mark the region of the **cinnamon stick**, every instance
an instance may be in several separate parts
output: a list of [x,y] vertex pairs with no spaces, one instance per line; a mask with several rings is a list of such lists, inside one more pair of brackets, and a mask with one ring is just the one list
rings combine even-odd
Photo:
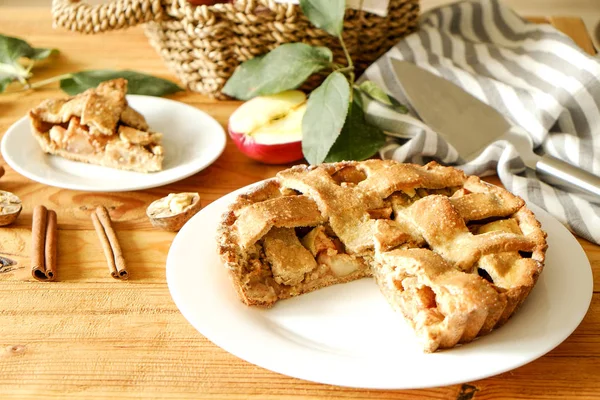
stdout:
[[93,224],[102,246],[109,269],[110,274],[113,278],[118,279],[118,272],[116,268],[113,251],[111,247],[103,227],[95,211],[91,215],[91,217]]
[[115,232],[112,226],[112,222],[109,214],[105,207],[99,206],[91,216],[95,228],[102,246],[107,262],[111,276],[116,279],[128,279],[128,274],[123,254]]
[[57,216],[56,212],[52,210],[47,210],[47,223],[45,235],[45,265],[46,275],[48,278],[48,280],[53,280],[55,276],[57,252]]
[[55,279],[57,239],[57,220],[55,212],[41,205],[35,207],[33,212],[32,229],[32,246],[31,267],[32,277],[37,280],[42,281],[51,281]]
[[1,165],[0,168],[0,177],[2,177],[4,175],[5,171],[3,167]]

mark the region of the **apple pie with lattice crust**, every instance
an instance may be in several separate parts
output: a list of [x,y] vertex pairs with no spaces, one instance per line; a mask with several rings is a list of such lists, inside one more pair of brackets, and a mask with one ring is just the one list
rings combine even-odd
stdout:
[[128,105],[125,95],[127,91],[127,81],[121,78],[101,83],[96,87],[75,96],[61,99],[47,99],[29,112],[33,133],[44,152],[72,160],[114,168],[142,172],[155,172],[161,170],[164,156],[161,142],[162,134],[151,131],[144,117]]
[[246,304],[270,307],[277,301],[335,284],[373,275],[386,300],[411,324],[426,353],[468,342],[504,324],[527,297],[543,268],[546,248],[545,234],[536,218],[520,198],[505,190],[451,167],[445,167],[433,162],[423,166],[378,160],[362,162],[344,162],[311,166],[296,166],[286,170],[236,199],[224,216],[218,234],[219,251],[241,300]]

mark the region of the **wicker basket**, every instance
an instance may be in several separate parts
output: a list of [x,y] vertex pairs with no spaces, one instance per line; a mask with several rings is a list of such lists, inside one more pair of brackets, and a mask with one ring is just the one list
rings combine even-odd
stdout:
[[[104,4],[93,6],[73,0],[53,0],[53,11],[54,25],[82,33],[91,34],[129,27],[146,22],[145,31],[151,43],[169,67],[189,89],[217,98],[226,98],[221,92],[222,87],[240,63],[270,50],[283,43],[298,42],[331,47],[336,62],[346,63],[338,40],[310,24],[297,5],[280,4],[270,0],[236,0],[232,3],[209,6],[193,6],[185,0],[111,0]],[[344,39],[357,67],[357,73],[361,72],[402,37],[416,28],[419,10],[418,0],[390,0],[389,12],[387,17],[350,9],[346,11],[344,27]],[[312,90],[323,77],[316,76],[309,80],[303,88]]]

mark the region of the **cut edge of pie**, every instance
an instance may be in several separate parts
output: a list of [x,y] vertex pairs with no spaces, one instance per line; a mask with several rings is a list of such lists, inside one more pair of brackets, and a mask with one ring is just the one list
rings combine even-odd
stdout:
[[[264,182],[247,193],[240,195],[237,200],[224,215],[219,230],[219,251],[240,298],[245,304],[253,306],[272,307],[276,301],[289,298],[335,284],[347,282],[372,275],[368,266],[360,257],[345,256],[336,260],[337,252],[336,243],[318,241],[324,237],[313,231],[313,242],[317,245],[311,250],[306,248],[294,233],[294,238],[290,234],[294,228],[286,228],[282,216],[270,216],[271,221],[278,219],[280,226],[269,226],[259,247],[255,242],[243,248],[239,246],[232,227],[245,207],[268,200],[277,199],[283,204],[286,200],[279,190],[279,183],[272,179]],[[318,267],[314,254],[327,265],[332,265],[337,275],[329,274],[324,276],[327,271],[324,266]],[[323,222],[319,214],[317,224],[313,224],[305,216],[301,222],[305,227],[316,226]],[[291,259],[285,255],[286,249],[295,252]],[[293,210],[296,204],[286,204],[286,210]],[[303,206],[304,197],[297,202]],[[265,265],[264,260],[269,260],[269,266]],[[300,286],[299,278],[305,282]],[[250,221],[253,216],[246,216]],[[278,258],[277,249],[281,252]],[[262,210],[255,210],[258,214]]]
[[514,313],[528,296],[543,268],[546,248],[546,234],[523,200],[507,191],[450,167],[444,167],[434,162],[421,166],[381,160],[370,160],[362,162],[346,162],[308,166],[295,166],[239,196],[224,215],[218,233],[219,252],[240,298],[247,305],[271,307],[275,302],[335,284],[373,276],[389,304],[409,322],[426,353],[472,341],[503,325]]
[[30,120],[33,134],[44,152],[74,161],[83,162],[113,168],[147,173],[161,171],[164,157],[162,142],[162,134],[151,131],[144,117],[128,105],[125,95],[127,91],[127,80],[121,78],[101,83],[96,87],[75,96],[61,99],[47,99],[29,112]]

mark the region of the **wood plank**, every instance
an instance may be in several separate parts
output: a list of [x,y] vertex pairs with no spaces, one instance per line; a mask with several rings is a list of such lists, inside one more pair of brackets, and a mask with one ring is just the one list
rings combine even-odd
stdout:
[[581,20],[578,18],[554,17],[549,17],[548,19],[551,24],[559,30],[572,38],[577,37],[576,43],[585,51],[590,54],[596,54],[596,50],[589,35],[582,36],[577,34],[581,31]]
[[[119,288],[111,284],[84,284],[75,286],[65,284],[60,290],[46,289],[20,285],[19,300],[29,302],[30,306],[17,313],[0,315],[0,345],[4,350],[0,371],[0,389],[21,385],[42,389],[55,386],[57,382],[68,391],[87,396],[108,395],[121,386],[143,398],[151,398],[162,392],[173,394],[197,393],[200,389],[207,399],[226,394],[232,398],[245,395],[252,399],[271,398],[286,394],[301,398],[347,398],[351,391],[352,398],[399,399],[410,398],[416,394],[428,394],[430,398],[447,398],[455,393],[458,386],[419,391],[394,391],[384,392],[346,389],[306,382],[278,375],[244,362],[216,347],[196,332],[178,312],[164,286]],[[478,398],[533,398],[552,382],[553,394],[549,398],[571,397],[569,392],[582,390],[578,394],[593,395],[600,385],[594,377],[599,366],[600,338],[581,327],[562,345],[547,356],[516,370],[488,379],[471,383],[479,390]],[[596,326],[600,323],[600,312],[594,311],[587,315],[585,325]],[[85,302],[78,304],[64,302],[78,292],[86,294]],[[598,310],[600,296],[595,294],[593,310]],[[173,393],[168,383],[177,380],[177,390]],[[103,393],[92,382],[103,382]],[[53,363],[38,363],[43,358],[51,358]],[[149,321],[148,317],[159,320],[160,332],[156,328],[157,322]],[[136,341],[130,334],[136,332]],[[573,353],[569,347],[578,347]],[[584,387],[576,386],[588,381]]]

